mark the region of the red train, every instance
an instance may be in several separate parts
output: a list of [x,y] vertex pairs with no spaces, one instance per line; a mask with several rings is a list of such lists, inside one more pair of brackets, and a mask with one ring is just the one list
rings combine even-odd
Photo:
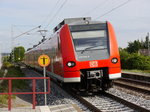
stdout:
[[90,17],[85,18],[73,18],[65,19],[59,24],[54,29],[54,33],[52,37],[44,41],[35,47],[25,53],[25,63],[30,66],[41,70],[37,62],[38,58],[41,54],[45,54],[49,56],[51,60],[51,64],[47,67],[47,71],[48,75],[63,83],[70,84],[68,85],[79,89],[83,91],[96,91],[101,89],[105,90],[111,87],[113,80],[121,77],[120,58],[115,33],[112,26],[109,22],[92,21]]

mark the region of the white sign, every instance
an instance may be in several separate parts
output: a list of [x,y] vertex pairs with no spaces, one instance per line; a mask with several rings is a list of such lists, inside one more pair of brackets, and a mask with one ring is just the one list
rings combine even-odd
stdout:
[[89,64],[90,67],[98,67],[98,61],[90,61]]

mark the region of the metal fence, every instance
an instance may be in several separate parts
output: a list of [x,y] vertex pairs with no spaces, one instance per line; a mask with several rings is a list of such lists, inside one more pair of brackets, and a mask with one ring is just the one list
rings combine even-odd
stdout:
[[[49,94],[50,92],[50,78],[48,77],[8,77],[6,78],[0,78],[0,80],[8,80],[8,93],[0,93],[0,95],[8,95],[8,110],[11,110],[11,95],[24,94],[32,94],[33,95],[32,98],[33,98],[32,101],[33,109],[35,109],[36,103],[36,94]],[[12,80],[26,80],[24,79],[28,80],[32,80],[32,92],[12,92]],[[46,80],[47,78],[48,82],[48,86],[47,90],[49,91],[45,92],[36,92],[36,80],[39,80],[37,79],[42,79]]]

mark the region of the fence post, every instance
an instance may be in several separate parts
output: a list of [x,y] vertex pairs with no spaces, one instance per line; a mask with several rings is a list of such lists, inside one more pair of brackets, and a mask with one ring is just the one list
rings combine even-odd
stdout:
[[48,81],[48,87],[47,85],[48,89],[48,93],[50,93],[50,78]]
[[35,102],[36,104],[36,97],[35,93],[36,89],[36,80],[34,78],[32,82],[33,95],[33,109],[35,109],[35,104],[36,106]]
[[12,80],[10,78],[8,81],[8,110],[11,110],[11,97],[12,85]]

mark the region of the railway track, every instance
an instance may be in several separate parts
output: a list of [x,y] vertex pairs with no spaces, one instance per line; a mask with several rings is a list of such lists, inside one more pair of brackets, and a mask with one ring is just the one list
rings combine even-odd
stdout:
[[113,95],[109,93],[103,92],[102,92],[98,95],[93,96],[83,97],[69,91],[69,93],[67,90],[67,94],[68,93],[76,99],[90,110],[90,111],[95,112],[104,112],[102,111],[109,112],[120,112],[118,111],[125,112],[133,112],[137,111],[142,112],[149,112],[150,110],[148,110],[135,104],[125,100],[119,97]]
[[122,104],[123,104],[132,109],[139,112],[150,112],[150,110],[144,108],[140,106],[130,102],[121,98],[108,93],[105,93],[104,95]]
[[[78,94],[80,93],[78,92],[73,89],[69,90],[71,89],[64,89],[63,87],[63,91],[64,90],[71,96],[75,99],[77,100],[89,110],[93,112],[121,112],[119,111],[124,112],[133,112],[141,110],[139,111],[144,112],[148,112],[150,111],[144,108],[129,102],[118,97],[111,94],[105,92],[101,92],[98,94],[90,96],[86,96],[86,97],[82,95]],[[59,84],[54,81],[54,83],[58,86],[60,87],[58,88],[62,88]]]
[[132,79],[126,78],[122,78],[118,80],[113,81],[115,82],[113,83],[117,86],[129,89],[140,92],[146,94],[150,95],[150,82],[148,82]]
[[91,103],[86,100],[80,96],[76,94],[75,93],[70,91],[71,90],[67,90],[65,91],[76,99],[82,104],[87,107],[87,108],[93,112],[103,112]]
[[144,75],[137,73],[130,73],[122,72],[122,77],[125,78],[133,79],[147,82],[150,82],[150,75],[148,74],[146,75],[142,74]]
[[[111,94],[107,93],[101,93],[98,95],[87,97],[83,97],[77,94],[74,93],[76,92],[71,92],[70,90],[68,91],[69,90],[65,91],[70,94],[70,95],[76,99],[83,105],[91,111],[94,112],[104,112],[102,111],[109,112],[133,112],[138,111],[145,112],[149,112],[150,110],[148,110],[142,107],[125,100]],[[94,100],[96,100],[96,103],[93,102],[95,101],[91,101]],[[89,99],[93,99],[91,100]]]

